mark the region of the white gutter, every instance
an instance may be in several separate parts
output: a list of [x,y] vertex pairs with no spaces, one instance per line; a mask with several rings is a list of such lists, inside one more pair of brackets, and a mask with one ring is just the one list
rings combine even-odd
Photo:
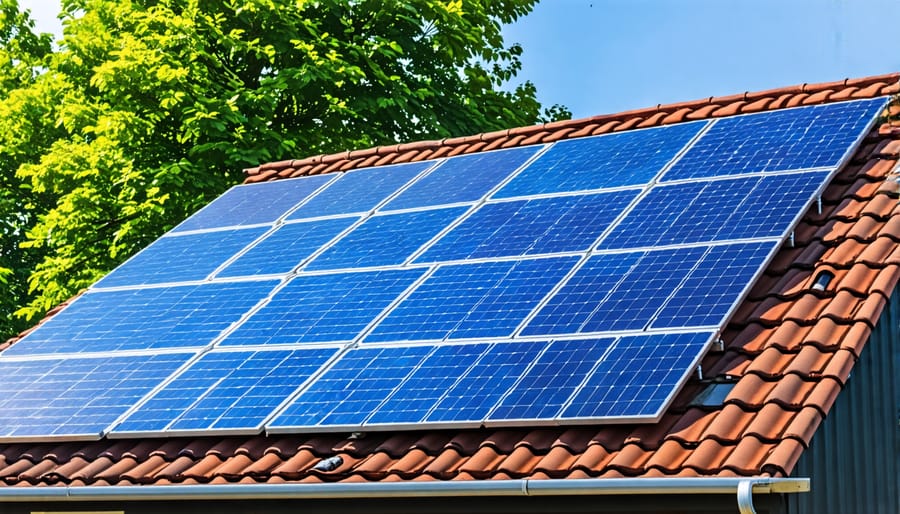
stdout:
[[755,514],[752,503],[752,494],[791,493],[810,491],[809,478],[726,477],[701,477],[697,478],[639,478],[538,480],[534,479],[465,481],[341,483],[225,484],[98,486],[48,486],[0,488],[0,502],[138,501],[226,500],[391,498],[469,496],[535,496],[665,494],[736,494],[740,514]]

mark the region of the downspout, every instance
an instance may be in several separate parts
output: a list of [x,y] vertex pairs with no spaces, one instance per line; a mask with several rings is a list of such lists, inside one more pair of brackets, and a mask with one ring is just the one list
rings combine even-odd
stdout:
[[164,500],[173,501],[198,500],[333,499],[409,498],[416,497],[616,495],[645,494],[736,494],[740,514],[755,514],[752,501],[752,494],[808,492],[810,488],[809,478],[723,477],[699,477],[695,478],[641,478],[538,480],[531,479],[446,482],[336,483],[306,484],[293,483],[275,484],[226,484],[99,486],[48,486],[0,488],[0,502],[68,502],[91,501],[95,502]]

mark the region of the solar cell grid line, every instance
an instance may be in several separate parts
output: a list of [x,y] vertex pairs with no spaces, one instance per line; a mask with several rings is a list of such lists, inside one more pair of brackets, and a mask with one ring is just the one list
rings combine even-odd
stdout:
[[522,170],[508,183],[491,198],[507,198],[559,192],[584,191],[649,183],[706,125],[707,121],[698,121],[562,141],[557,142],[537,159]]
[[526,421],[530,423],[538,423],[555,418],[588,375],[612,348],[616,338],[561,340],[553,341],[528,370],[493,409],[487,417],[485,424],[489,426],[514,426]]
[[284,407],[282,411],[266,424],[267,433],[275,433],[300,430],[313,432],[324,428],[333,430],[337,428],[359,428],[365,420],[419,365],[434,350],[434,346],[414,346],[379,348],[353,348],[343,355],[314,382]]
[[497,403],[505,396],[507,392],[547,349],[549,343],[545,341],[521,341],[517,342],[498,342],[447,391],[425,418],[424,422],[436,426],[469,427],[479,427]]
[[4,378],[0,383],[0,441],[9,442],[40,439],[45,441],[56,440],[99,440],[107,426],[193,356],[191,352],[144,355],[15,360],[11,359],[0,359],[0,373]]
[[337,177],[326,175],[314,176],[268,182],[257,184],[235,186],[175,227],[171,232],[180,232],[214,228],[273,223],[298,204],[308,198],[321,188]]
[[693,371],[712,341],[714,332],[703,332],[673,333],[627,336],[620,338],[556,419],[560,422],[568,424],[607,422],[622,423],[643,421],[656,422],[674,398],[684,382]]
[[422,276],[427,272],[428,268],[410,268],[408,269],[380,270],[295,276],[263,306],[220,342],[219,346],[248,346],[278,344],[316,343],[350,343],[388,307]]
[[415,262],[431,262],[583,251],[591,247],[597,239],[637,196],[639,190],[625,190],[613,192],[498,202],[484,204],[430,246]]
[[376,214],[368,218],[331,245],[304,267],[305,271],[401,265],[422,246],[432,239],[447,226],[468,211],[468,207],[443,208],[390,214]]
[[310,221],[305,221],[283,224],[232,262],[215,274],[216,278],[221,278],[275,274],[285,274],[290,272],[355,223],[359,221],[360,217],[344,217]]
[[254,228],[236,229],[162,237],[142,250],[92,286],[93,289],[101,288],[195,281],[205,280],[215,269],[263,235],[268,230],[267,226]]
[[419,426],[425,417],[443,397],[460,379],[491,347],[491,343],[476,343],[474,344],[447,344],[436,347],[420,364],[391,394],[385,401],[380,404],[364,422],[366,429],[374,429],[378,424],[395,428],[408,424],[412,427]]
[[174,436],[202,432],[214,432],[218,434],[253,434],[259,432],[264,421],[298,389],[338,353],[339,348],[309,348],[305,349],[229,350],[214,350],[204,354],[146,400],[111,431],[110,437]]
[[147,288],[143,289],[84,293],[64,309],[2,353],[2,357],[30,355],[152,350],[172,348],[201,348],[211,344],[222,332],[238,321],[270,294],[280,281],[266,280]]
[[417,180],[413,184],[380,208],[381,211],[389,211],[459,203],[477,202],[507,180],[509,176],[532,159],[548,146],[545,145],[531,146],[461,155],[448,158],[426,174]]
[[508,337],[531,311],[577,262],[579,257],[554,257],[507,261],[492,261],[438,266],[436,270],[387,313],[362,339],[363,343],[391,342]]
[[700,261],[697,266],[655,315],[649,329],[668,329],[680,327],[715,326],[723,325],[729,314],[743,298],[747,289],[752,286],[755,277],[762,269],[780,245],[780,240],[772,240],[764,242],[755,242],[712,246],[709,251]]
[[877,98],[779,110],[717,119],[712,126],[664,175],[661,180],[668,181],[747,173],[831,167],[838,166],[849,154],[872,125],[877,115],[885,107],[887,98]]
[[286,219],[291,220],[363,213],[371,211],[386,200],[394,195],[426,170],[435,165],[434,160],[362,169],[340,173],[339,178],[288,215]]

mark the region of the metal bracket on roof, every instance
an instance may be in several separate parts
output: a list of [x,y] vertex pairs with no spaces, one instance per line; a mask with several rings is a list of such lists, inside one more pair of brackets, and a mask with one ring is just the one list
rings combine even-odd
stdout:
[[789,236],[789,244],[791,248],[795,247],[795,234],[792,230]]
[[821,215],[822,213],[822,199],[821,195],[819,196],[818,196],[816,200],[817,210],[817,214]]
[[724,341],[722,338],[718,338],[713,342],[712,349],[713,350],[717,352],[724,352],[725,346]]
[[703,381],[703,374],[702,365],[697,364],[696,372],[698,379],[699,380]]

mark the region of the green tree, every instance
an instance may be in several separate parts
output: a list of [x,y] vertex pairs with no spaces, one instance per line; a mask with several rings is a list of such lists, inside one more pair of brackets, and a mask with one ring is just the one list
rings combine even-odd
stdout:
[[[7,14],[0,22],[0,48],[8,53],[0,78],[0,156],[4,185],[17,196],[0,214],[7,218],[0,264],[6,280],[20,288],[18,315],[31,320],[88,285],[242,177],[240,169],[264,162],[403,141],[448,137],[516,126],[569,115],[563,107],[542,110],[531,82],[504,90],[520,68],[521,47],[504,43],[500,27],[528,13],[537,0],[63,0],[64,37],[52,53],[46,36],[35,36],[13,0],[0,0]],[[7,317],[0,333],[8,333],[19,327]]]

